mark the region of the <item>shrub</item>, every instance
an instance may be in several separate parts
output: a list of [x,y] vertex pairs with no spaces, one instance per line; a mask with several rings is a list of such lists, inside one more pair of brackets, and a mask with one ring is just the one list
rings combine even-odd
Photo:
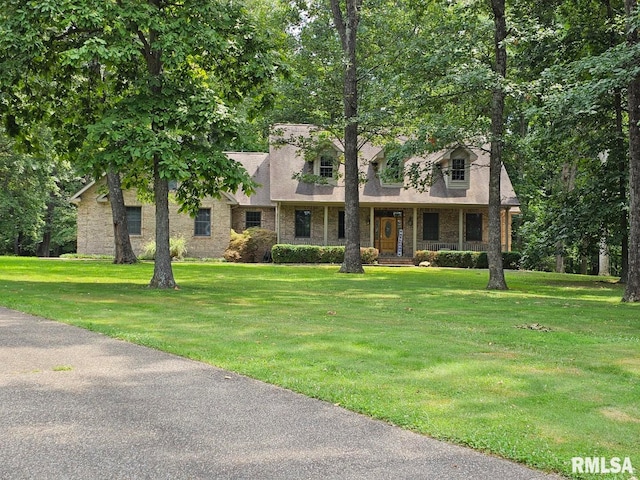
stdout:
[[[186,239],[181,236],[170,238],[170,254],[172,259],[181,260],[187,253],[187,246]],[[145,260],[154,260],[156,251],[156,241],[150,241],[143,245],[143,252],[139,256],[140,259]]]
[[[274,263],[342,263],[344,256],[345,246],[327,246],[299,245],[277,244],[272,249],[272,255]],[[364,264],[371,264],[378,260],[378,250],[374,248],[368,247],[366,248],[361,248],[361,259]]]
[[363,264],[373,264],[378,261],[379,253],[378,249],[371,247],[361,247],[361,258]]
[[413,261],[416,266],[425,261],[430,263],[430,264],[435,266],[435,259],[438,253],[434,251],[424,250],[420,250],[415,252],[413,259]]
[[223,255],[226,261],[231,262],[246,262],[246,252],[247,248],[246,248],[248,241],[248,237],[242,233],[238,233],[232,229],[230,233],[230,239],[229,244]]
[[232,229],[229,245],[224,254],[225,261],[236,262],[252,263],[266,261],[271,261],[271,250],[276,241],[276,233],[270,230],[257,227],[252,227],[239,234]]
[[[414,264],[417,265],[424,261],[430,262],[432,266],[445,267],[470,268],[488,268],[488,258],[486,252],[458,251],[454,251],[444,250],[436,252],[423,250],[424,251],[416,251],[414,258]],[[521,255],[519,252],[503,252],[503,267],[506,269],[518,269],[520,265]]]
[[503,252],[503,265],[505,269],[511,269],[515,270],[519,269],[521,265],[522,255],[520,252],[510,251],[512,252]]

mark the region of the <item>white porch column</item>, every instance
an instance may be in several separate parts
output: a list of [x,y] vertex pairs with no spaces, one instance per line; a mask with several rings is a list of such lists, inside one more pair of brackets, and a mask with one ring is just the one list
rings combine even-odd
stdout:
[[328,244],[328,233],[329,223],[328,206],[324,206],[324,218],[323,243],[326,247]]
[[464,224],[464,213],[462,207],[459,211],[459,235],[458,248],[461,252],[463,250],[463,246]]
[[275,216],[275,226],[277,238],[277,244],[281,243],[280,214],[281,205],[279,201],[276,205]]
[[511,222],[510,218],[511,216],[510,211],[510,207],[506,207],[505,212],[505,244],[504,242],[506,252],[509,252],[511,248],[510,242],[511,236]]
[[371,247],[375,247],[375,237],[374,239],[375,231],[375,214],[374,207],[370,207],[370,245]]
[[418,226],[417,217],[417,209],[415,206],[413,209],[413,256],[415,256],[417,249]]

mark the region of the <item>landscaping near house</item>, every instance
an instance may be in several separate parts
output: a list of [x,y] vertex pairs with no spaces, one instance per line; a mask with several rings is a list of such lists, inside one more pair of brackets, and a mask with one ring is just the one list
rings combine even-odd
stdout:
[[[640,305],[620,303],[623,287],[610,278],[517,271],[506,272],[509,291],[486,291],[487,271],[470,269],[366,267],[365,275],[340,275],[336,266],[302,266],[217,263],[174,263],[173,268],[180,290],[155,290],[147,287],[153,264],[114,265],[106,261],[64,260],[0,257],[0,305],[58,320],[239,372],[424,434],[468,446],[571,477],[572,457],[630,457],[637,477],[640,462]],[[576,478],[631,478],[629,473],[614,475],[572,475]]]

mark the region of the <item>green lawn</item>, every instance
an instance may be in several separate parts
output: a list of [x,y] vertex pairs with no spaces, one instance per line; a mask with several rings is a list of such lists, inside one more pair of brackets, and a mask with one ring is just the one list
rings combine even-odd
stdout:
[[[155,291],[147,288],[153,265],[116,266],[104,261],[62,261],[0,257],[0,305],[66,322],[240,372],[429,435],[497,454],[535,467],[571,475],[571,457],[630,457],[637,474],[640,466],[640,306],[621,303],[622,288],[611,279],[526,272],[507,272],[508,292],[486,292],[487,272],[474,270],[368,267],[365,275],[339,275],[336,267],[178,263],[173,269],[181,290]],[[632,475],[594,475],[590,478],[628,478]]]

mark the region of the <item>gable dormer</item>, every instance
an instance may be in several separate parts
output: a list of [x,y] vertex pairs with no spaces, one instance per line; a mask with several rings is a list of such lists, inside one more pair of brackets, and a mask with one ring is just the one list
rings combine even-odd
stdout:
[[338,177],[338,172],[340,163],[339,160],[339,151],[334,147],[327,147],[322,150],[313,161],[313,174],[327,182],[330,185],[336,185]]
[[443,175],[446,187],[450,189],[468,189],[470,185],[471,165],[477,158],[477,155],[462,146],[453,149],[447,150],[438,163],[440,169]]

